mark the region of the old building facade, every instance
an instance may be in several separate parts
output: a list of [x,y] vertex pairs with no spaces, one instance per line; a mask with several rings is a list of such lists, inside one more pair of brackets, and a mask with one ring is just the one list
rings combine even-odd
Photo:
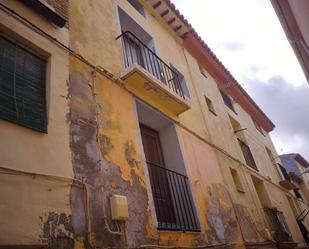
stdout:
[[308,187],[309,180],[308,171],[308,167],[309,165],[307,160],[302,156],[298,153],[292,153],[288,154],[280,155],[280,159],[282,164],[280,167],[283,174],[285,180],[291,182],[293,185],[293,189],[289,191],[295,196],[296,200],[292,201],[292,199],[290,199],[291,204],[294,215],[305,240],[308,244],[308,237],[306,234],[306,230],[308,226],[308,219],[307,221],[308,212],[306,208],[308,201],[309,188]]
[[210,248],[270,248],[293,247],[304,244],[304,239],[294,216],[308,207],[304,200],[299,211],[295,211],[292,204],[298,201],[289,189],[280,167],[278,157],[268,133],[275,127],[217,58],[170,1],[146,0],[112,0],[73,1],[41,0],[18,1],[0,0],[0,49],[0,134],[1,200],[0,247],[31,248]]

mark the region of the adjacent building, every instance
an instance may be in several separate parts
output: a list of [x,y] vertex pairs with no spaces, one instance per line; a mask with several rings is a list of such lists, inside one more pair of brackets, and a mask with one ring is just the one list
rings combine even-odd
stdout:
[[298,153],[293,153],[289,154],[280,155],[280,159],[282,163],[280,167],[283,174],[286,182],[292,183],[292,188],[291,193],[296,196],[296,201],[293,203],[291,203],[296,220],[307,244],[309,241],[307,229],[308,225],[308,220],[306,219],[309,212],[306,207],[306,203],[308,203],[308,193],[309,195],[308,188],[309,181],[308,174],[308,168],[309,164],[308,164],[307,160]]
[[148,0],[98,0],[86,1],[28,0],[0,0],[0,7],[0,201],[0,248],[209,248],[293,248],[306,242],[295,216],[307,208],[307,199],[296,209],[297,198],[291,190],[291,180],[286,180],[280,167],[281,163],[269,135],[275,126],[219,60],[170,1]]
[[272,0],[272,4],[280,22],[284,30],[288,40],[291,45],[298,60],[303,70],[305,77],[309,83],[309,31],[308,27],[309,17],[309,5],[308,1],[304,0],[293,1],[291,0]]

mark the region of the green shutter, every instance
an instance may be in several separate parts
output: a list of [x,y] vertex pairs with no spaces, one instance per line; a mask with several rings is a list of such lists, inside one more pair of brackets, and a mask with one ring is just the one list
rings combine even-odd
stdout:
[[45,85],[45,74],[46,62],[38,57],[27,51],[16,44],[13,43],[0,36],[0,118],[41,132],[47,132]]

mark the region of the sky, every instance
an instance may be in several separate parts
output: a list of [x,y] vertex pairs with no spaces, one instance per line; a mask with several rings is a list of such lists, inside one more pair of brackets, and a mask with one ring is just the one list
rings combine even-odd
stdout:
[[277,127],[270,133],[278,154],[291,153],[301,153],[309,162],[309,86],[293,51],[289,43],[273,8],[269,0],[171,0],[207,44],[259,106]]

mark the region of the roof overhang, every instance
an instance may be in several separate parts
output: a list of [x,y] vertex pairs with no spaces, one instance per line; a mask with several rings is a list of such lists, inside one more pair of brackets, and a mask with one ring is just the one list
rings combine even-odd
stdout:
[[304,72],[306,78],[309,84],[309,20],[309,0],[272,0],[272,4],[274,8],[288,39],[293,49]]
[[274,125],[252,99],[239,84],[236,80],[217,58],[205,43],[204,44],[191,32],[186,35],[184,39],[184,46],[203,66],[215,79],[218,86],[222,88],[235,100],[237,100],[237,103],[256,120],[267,133],[274,129]]
[[296,153],[295,156],[295,160],[304,167],[307,168],[309,165],[308,161],[298,153]]
[[180,13],[179,11],[174,8],[171,8],[171,3],[168,2],[170,1],[158,0],[149,0],[152,6],[155,10],[163,19],[169,26],[179,37],[183,37],[190,29],[190,27],[188,27],[188,23],[184,23],[184,18]]

